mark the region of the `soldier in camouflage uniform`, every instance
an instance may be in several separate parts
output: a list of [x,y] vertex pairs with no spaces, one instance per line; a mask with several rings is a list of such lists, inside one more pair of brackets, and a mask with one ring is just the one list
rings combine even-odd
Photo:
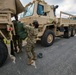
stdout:
[[27,39],[26,42],[27,40],[26,48],[26,52],[29,59],[29,60],[28,64],[32,64],[33,63],[32,60],[36,60],[36,55],[34,49],[35,49],[35,45],[38,32],[38,27],[39,25],[37,21],[34,21],[32,25],[25,25],[24,27],[26,28],[28,35]]

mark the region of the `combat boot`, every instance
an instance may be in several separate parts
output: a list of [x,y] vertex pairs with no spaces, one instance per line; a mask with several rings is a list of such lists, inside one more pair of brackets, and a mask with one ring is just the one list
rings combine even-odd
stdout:
[[33,60],[31,59],[28,60],[28,65],[31,65],[33,62]]

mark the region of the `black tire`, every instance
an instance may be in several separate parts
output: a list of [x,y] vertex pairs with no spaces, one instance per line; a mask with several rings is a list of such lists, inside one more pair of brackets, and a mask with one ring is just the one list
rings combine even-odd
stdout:
[[71,32],[71,33],[72,38],[75,34],[75,29],[72,29]]
[[[50,30],[46,30],[44,34],[41,39],[41,45],[45,47],[48,47],[52,45],[54,41],[55,37],[54,33]],[[49,42],[47,41],[49,40],[47,40],[50,35],[52,36],[52,40]]]
[[71,36],[71,32],[72,31],[68,30],[64,32],[64,38],[70,38]]
[[4,64],[8,56],[8,51],[7,47],[4,43],[4,42],[0,40],[0,66],[1,68]]

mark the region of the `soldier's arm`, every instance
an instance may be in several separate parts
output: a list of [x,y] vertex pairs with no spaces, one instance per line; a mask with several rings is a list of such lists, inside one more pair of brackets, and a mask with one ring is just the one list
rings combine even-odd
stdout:
[[30,28],[28,24],[27,26],[24,22],[24,27],[25,29],[29,29]]

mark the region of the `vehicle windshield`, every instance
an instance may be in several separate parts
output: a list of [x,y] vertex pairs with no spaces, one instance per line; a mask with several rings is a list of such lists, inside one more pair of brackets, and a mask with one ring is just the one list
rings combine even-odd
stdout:
[[21,18],[33,15],[34,11],[34,4],[35,3],[31,4],[25,8],[25,11],[21,13],[20,18]]

